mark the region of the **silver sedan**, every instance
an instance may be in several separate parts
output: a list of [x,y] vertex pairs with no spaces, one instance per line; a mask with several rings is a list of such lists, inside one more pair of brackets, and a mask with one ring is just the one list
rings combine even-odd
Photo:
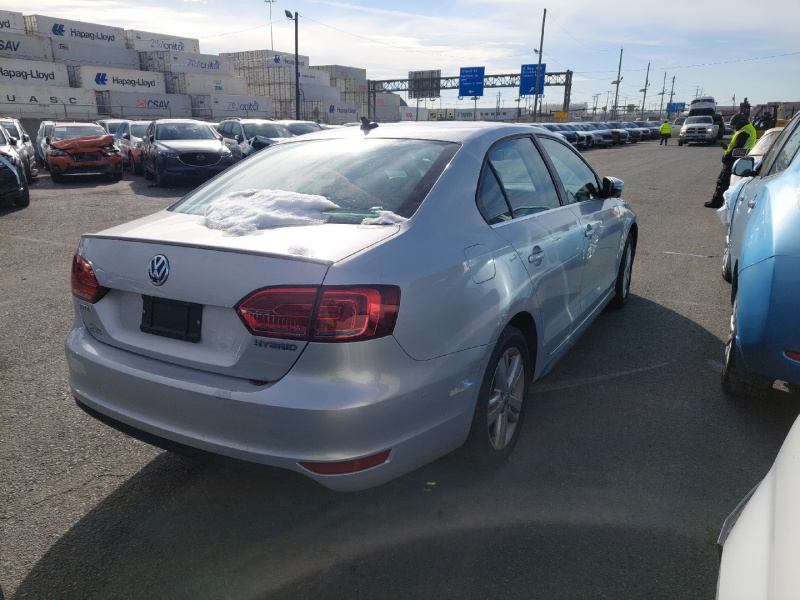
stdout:
[[508,458],[520,435],[532,381],[545,375],[606,306],[620,308],[627,302],[638,232],[635,216],[620,196],[624,183],[611,177],[600,178],[570,145],[553,133],[527,126],[467,122],[379,125],[336,129],[286,140],[235,166],[159,213],[82,238],[71,269],[75,319],[66,341],[71,391],[81,408],[113,427],[166,448],[186,447],[298,471],[334,490],[358,490],[392,480],[465,444],[479,466],[496,466]]

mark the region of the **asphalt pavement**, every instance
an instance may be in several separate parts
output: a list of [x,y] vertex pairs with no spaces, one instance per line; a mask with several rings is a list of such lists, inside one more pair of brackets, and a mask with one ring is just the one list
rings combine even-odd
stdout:
[[522,436],[509,464],[492,473],[477,473],[458,451],[393,482],[360,493],[335,493],[292,473],[241,465],[203,463],[155,449],[112,430],[79,411],[69,393],[63,343],[73,317],[69,283],[71,259],[81,235],[154,212],[186,193],[191,187],[156,188],[129,173],[118,183],[83,178],[56,186],[46,177],[32,187],[30,207],[0,206],[0,487],[0,583],[7,599],[95,599],[548,598],[714,598],[718,558],[715,541],[724,518],[766,473],[800,408],[800,398],[778,388],[763,402],[730,399],[720,389],[720,369],[730,314],[730,288],[720,275],[724,230],[714,211],[702,206],[712,193],[720,165],[720,147],[678,147],[675,139],[666,148],[653,141],[585,154],[599,174],[621,177],[626,183],[623,195],[639,216],[640,233],[629,304],[621,311],[603,313],[554,371],[535,384]]

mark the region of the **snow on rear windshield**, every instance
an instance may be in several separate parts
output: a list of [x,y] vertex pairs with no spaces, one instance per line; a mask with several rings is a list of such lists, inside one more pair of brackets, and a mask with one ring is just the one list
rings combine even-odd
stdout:
[[279,227],[324,224],[331,218],[324,211],[338,209],[337,205],[321,196],[276,190],[267,190],[250,189],[221,195],[206,208],[204,225],[211,229],[221,230],[227,235],[236,236],[252,234],[264,229]]
[[[299,195],[322,197],[332,205],[322,210],[332,223],[369,224],[374,225],[396,223],[413,215],[458,148],[459,144],[426,140],[353,138],[339,139],[308,139],[296,142],[288,142],[265,149],[191,193],[169,209],[178,212],[203,215],[216,200],[235,192],[262,190],[293,192]],[[298,211],[304,211],[305,207],[298,205]]]

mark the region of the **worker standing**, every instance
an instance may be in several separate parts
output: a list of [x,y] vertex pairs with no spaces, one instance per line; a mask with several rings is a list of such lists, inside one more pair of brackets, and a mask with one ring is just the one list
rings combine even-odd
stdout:
[[665,120],[663,124],[661,125],[660,129],[661,137],[659,146],[662,144],[667,145],[669,140],[671,136],[671,127],[668,120]]
[[704,207],[715,208],[721,208],[724,202],[723,194],[729,188],[733,165],[736,159],[733,155],[733,150],[739,148],[745,148],[749,150],[755,145],[757,134],[755,129],[749,120],[745,113],[739,112],[731,118],[730,123],[735,132],[723,155],[722,159],[723,167],[717,180],[714,194],[711,200],[704,203]]

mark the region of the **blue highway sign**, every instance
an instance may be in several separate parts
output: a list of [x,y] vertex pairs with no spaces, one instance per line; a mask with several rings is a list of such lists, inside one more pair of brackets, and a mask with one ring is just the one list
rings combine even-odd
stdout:
[[541,74],[539,78],[539,83],[538,92],[535,91],[536,86],[538,66],[537,64],[521,66],[520,89],[520,96],[542,94],[544,93],[544,82],[546,71],[546,64],[541,64]]
[[471,67],[463,68],[460,69],[459,84],[459,96],[482,96],[484,91],[484,81],[485,67]]

